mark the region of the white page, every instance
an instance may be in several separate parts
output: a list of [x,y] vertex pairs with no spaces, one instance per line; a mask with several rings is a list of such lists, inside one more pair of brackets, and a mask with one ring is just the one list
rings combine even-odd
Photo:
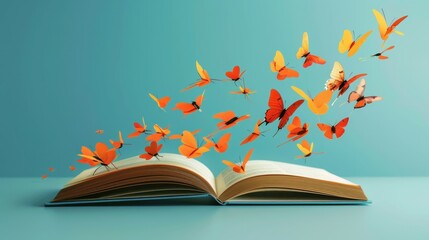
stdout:
[[[138,166],[149,165],[168,165],[181,167],[196,173],[201,176],[209,183],[214,190],[216,190],[215,182],[215,178],[211,171],[203,164],[197,160],[190,158],[189,159],[181,155],[177,154],[164,153],[160,153],[159,161],[155,158],[148,160],[142,159],[137,156],[114,162],[115,165],[119,170]],[[92,177],[94,172],[97,167],[93,167],[82,172],[68,183],[66,186],[71,185],[80,181],[85,180]],[[95,176],[99,176],[106,173],[107,171],[105,167],[101,167],[96,172]],[[116,170],[114,169],[109,171],[113,173]]]
[[246,172],[241,174],[235,172],[230,168],[223,171],[216,179],[216,183],[218,196],[220,195],[228,188],[232,185],[244,179],[257,176],[266,175],[286,175],[297,176],[315,179],[328,181],[346,184],[357,185],[345,179],[339,177],[323,169],[315,168],[281,162],[272,161],[264,160],[250,160],[246,166]]

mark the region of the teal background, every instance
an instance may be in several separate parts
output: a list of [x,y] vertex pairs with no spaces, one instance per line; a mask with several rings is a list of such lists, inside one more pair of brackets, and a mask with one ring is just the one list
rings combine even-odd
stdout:
[[[339,140],[327,141],[316,126],[317,119],[304,104],[297,113],[305,121],[310,122],[310,134],[305,138],[316,143],[314,152],[326,152],[308,159],[305,164],[324,168],[341,176],[417,176],[428,175],[429,163],[426,159],[428,129],[426,64],[428,27],[427,4],[423,1],[408,2],[400,1],[257,1],[40,1],[1,1],[0,14],[0,47],[1,161],[0,176],[39,176],[46,173],[51,165],[55,170],[50,176],[73,176],[67,167],[73,163],[79,171],[87,167],[76,162],[81,145],[94,146],[96,142],[116,138],[119,129],[127,136],[133,129],[132,123],[144,117],[149,125],[169,126],[173,133],[201,128],[200,137],[213,131],[217,122],[211,115],[221,111],[233,110],[239,115],[250,113],[252,117],[233,128],[230,148],[223,156],[213,151],[200,158],[217,174],[223,169],[222,158],[236,161],[247,152],[250,147],[256,147],[252,159],[271,159],[304,164],[303,160],[295,160],[300,151],[291,143],[281,148],[274,147],[285,140],[286,129],[273,138],[276,123],[263,129],[272,129],[258,140],[242,147],[237,146],[253,127],[258,118],[263,118],[270,89],[275,88],[281,92],[288,105],[299,97],[289,88],[293,84],[315,94],[321,90],[331,71],[334,61],[341,61],[347,75],[368,72],[366,95],[381,95],[385,100],[353,112],[345,135]],[[257,91],[248,102],[241,96],[228,94],[236,89],[233,83],[218,82],[205,87],[206,96],[202,111],[183,118],[179,111],[169,111],[175,102],[192,100],[204,90],[197,88],[184,93],[179,91],[197,78],[195,60],[199,61],[213,78],[225,78],[224,73],[236,64],[247,70],[244,76],[248,87]],[[393,34],[387,42],[397,47],[388,53],[390,60],[361,62],[357,59],[380,51],[382,46],[372,8],[385,10],[388,22],[403,15],[410,15],[398,28],[406,34],[402,37]],[[337,46],[345,27],[359,35],[373,28],[373,34],[352,59],[338,53]],[[277,81],[269,66],[276,50],[282,51],[286,61],[301,73],[300,79]],[[302,69],[302,61],[295,58],[304,31],[308,31],[311,52],[327,59],[327,64]],[[343,97],[327,115],[321,117],[322,122],[335,123],[351,112],[352,105],[338,106],[347,99]],[[129,140],[130,145],[121,150],[121,159],[140,154],[146,144],[143,138]],[[165,114],[148,96],[149,91],[159,96],[170,95],[172,99]],[[167,141],[163,151],[176,152],[179,141]],[[94,134],[97,129],[106,130],[104,135]]]

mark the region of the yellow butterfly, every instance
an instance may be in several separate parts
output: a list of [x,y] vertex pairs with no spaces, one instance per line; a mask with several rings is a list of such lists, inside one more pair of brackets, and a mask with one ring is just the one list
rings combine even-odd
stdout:
[[384,46],[384,42],[387,41],[388,38],[391,33],[394,32],[399,35],[404,35],[403,33],[395,29],[400,23],[408,17],[407,15],[400,18],[395,21],[389,26],[387,24],[384,16],[378,11],[374,9],[373,8],[373,12],[375,16],[378,23],[378,27],[380,34],[381,39],[384,41],[383,44]]
[[369,31],[359,38],[355,40],[353,40],[353,36],[351,31],[346,29],[347,30],[344,30],[342,38],[339,43],[338,47],[338,51],[342,54],[347,51],[348,53],[348,57],[352,56],[356,53],[372,32],[372,30]]
[[295,92],[306,100],[308,104],[309,109],[315,114],[318,115],[322,115],[326,113],[329,109],[329,108],[328,104],[330,100],[334,92],[328,89],[323,91],[316,95],[315,99],[310,98],[304,91],[297,87],[293,86],[290,87],[295,91]]

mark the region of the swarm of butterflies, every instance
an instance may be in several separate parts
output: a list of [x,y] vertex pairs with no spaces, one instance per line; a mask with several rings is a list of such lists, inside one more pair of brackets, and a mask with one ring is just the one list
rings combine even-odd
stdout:
[[[345,95],[353,83],[360,79],[354,91],[349,91],[347,102],[354,104],[354,109],[360,109],[374,102],[382,100],[380,96],[365,96],[366,82],[364,78],[367,74],[361,73],[347,79],[342,65],[335,61],[329,78],[326,82],[323,90],[313,98],[301,89],[295,86],[291,86],[292,90],[302,99],[297,100],[286,108],[281,93],[275,89],[271,89],[268,101],[268,108],[265,112],[264,120],[257,119],[252,132],[241,141],[240,145],[245,145],[258,139],[263,133],[260,129],[261,125],[267,125],[278,121],[276,135],[286,126],[287,132],[287,141],[282,143],[277,147],[302,139],[296,146],[303,153],[296,158],[307,158],[317,153],[313,151],[314,143],[303,139],[309,132],[309,123],[303,123],[299,116],[294,116],[295,112],[306,102],[310,111],[318,116],[326,114],[331,106],[343,95]],[[163,157],[159,154],[163,147],[162,140],[180,140],[182,144],[178,148],[179,153],[188,158],[198,158],[212,149],[221,154],[228,149],[231,133],[226,133],[218,137],[216,142],[214,137],[227,129],[233,127],[250,118],[250,114],[238,115],[231,110],[214,114],[212,118],[219,119],[216,131],[203,138],[204,144],[198,144],[196,136],[202,129],[197,129],[192,131],[186,130],[179,134],[172,134],[168,128],[153,124],[153,131],[149,130],[144,118],[139,122],[134,122],[135,131],[129,134],[127,138],[133,138],[145,136],[148,145],[144,148],[144,152],[139,157],[143,160],[159,160]],[[117,169],[113,162],[118,157],[117,150],[127,145],[124,140],[120,130],[117,140],[110,140],[110,146],[102,142],[96,143],[94,150],[82,145],[79,162],[91,166],[98,166],[93,174],[101,167],[105,166],[106,170]],[[231,71],[225,73],[226,79],[213,79],[205,69],[196,60],[196,70],[199,76],[197,81],[181,90],[183,92],[197,87],[201,88],[207,87],[214,81],[224,81],[239,84],[239,91],[234,91],[230,94],[240,94],[246,97],[256,92],[246,87],[244,77],[246,71],[242,71],[240,66],[234,66]],[[385,44],[392,33],[404,35],[395,28],[408,17],[404,16],[388,25],[383,14],[374,9],[373,13],[377,21],[383,50],[368,57],[383,60],[389,59],[384,53],[393,49],[394,45],[384,48]],[[346,29],[338,45],[338,50],[341,54],[346,53],[348,57],[353,57],[371,34],[372,30],[355,39],[351,31]],[[300,76],[299,72],[286,66],[284,58],[280,51],[276,51],[273,59],[270,64],[271,71],[275,73],[277,80],[281,81],[287,78],[296,78]],[[323,65],[327,62],[321,57],[309,52],[309,33],[303,32],[302,45],[296,53],[296,59],[304,59],[303,67],[308,68],[314,64]],[[333,125],[317,123],[319,129],[327,139],[342,138],[350,117],[346,117]],[[201,111],[204,99],[204,91],[191,102],[179,102],[171,109],[181,111],[185,116]],[[237,173],[245,173],[247,164],[254,149],[252,148],[247,153],[242,163],[236,163],[226,160],[221,161]],[[156,103],[159,108],[165,111],[171,99],[169,96],[159,97],[149,93],[149,97]],[[104,130],[96,130],[96,134],[104,134]],[[70,167],[71,171],[75,169],[74,165]],[[360,58],[361,62],[369,59]],[[334,94],[336,98],[331,102]],[[46,178],[47,174],[41,177]],[[292,122],[288,122],[293,117]],[[54,168],[50,168],[51,173]]]

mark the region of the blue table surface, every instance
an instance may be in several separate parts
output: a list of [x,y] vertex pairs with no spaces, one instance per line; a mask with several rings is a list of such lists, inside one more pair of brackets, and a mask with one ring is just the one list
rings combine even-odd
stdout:
[[0,235],[9,239],[170,239],[342,239],[429,239],[429,209],[428,205],[429,193],[429,178],[423,177],[387,178],[367,177],[365,178],[348,178],[352,181],[361,184],[367,195],[373,203],[367,206],[283,206],[279,205],[261,206],[228,206],[183,204],[165,205],[95,206],[75,207],[44,207],[43,203],[49,200],[69,179],[63,178],[50,178],[43,180],[39,178],[0,178],[1,203],[0,208]]

